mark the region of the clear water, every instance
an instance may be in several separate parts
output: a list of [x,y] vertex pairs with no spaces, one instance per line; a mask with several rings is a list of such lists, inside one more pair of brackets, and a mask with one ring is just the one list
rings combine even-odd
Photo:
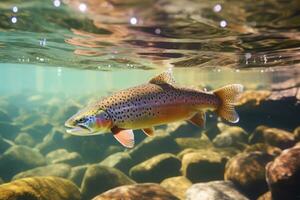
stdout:
[[[273,100],[293,99],[290,108],[294,111],[286,116],[294,118],[299,117],[299,107],[297,103],[300,99],[299,53],[300,45],[300,1],[283,1],[277,0],[255,1],[248,0],[242,1],[231,0],[213,1],[185,0],[176,1],[170,0],[123,1],[119,0],[106,1],[88,0],[84,1],[70,0],[61,1],[17,0],[0,0],[0,109],[9,116],[11,124],[17,124],[21,133],[23,128],[40,121],[49,123],[53,129],[64,130],[64,120],[75,110],[88,104],[115,91],[144,83],[155,75],[167,70],[172,70],[178,84],[190,87],[206,88],[210,89],[233,83],[242,83],[247,90],[266,90],[274,94]],[[104,147],[94,154],[88,154],[84,147],[69,149],[79,151],[85,163],[96,163],[108,156],[108,148],[113,145],[119,151],[126,151],[109,135],[107,138],[99,142],[94,139],[76,138],[77,145],[79,140],[90,140],[86,145],[103,145]],[[251,132],[255,126],[265,123],[291,131],[299,124],[291,123],[280,123],[276,114],[267,112],[249,123],[241,118],[239,125]],[[3,137],[14,142],[14,137],[7,136],[6,130],[0,126],[0,132]],[[38,145],[47,133],[43,134],[34,144]],[[140,135],[136,143],[140,143],[146,136]],[[269,116],[268,121],[263,116]]]

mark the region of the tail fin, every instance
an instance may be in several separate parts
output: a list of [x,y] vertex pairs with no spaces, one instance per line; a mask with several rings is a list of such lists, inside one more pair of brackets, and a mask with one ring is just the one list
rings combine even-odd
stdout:
[[239,84],[231,84],[233,85],[228,85],[221,88],[213,91],[213,92],[216,96],[220,98],[221,102],[220,106],[217,109],[217,114],[226,120],[233,123],[237,123],[239,121],[239,117],[237,113],[234,108],[237,96],[242,92],[243,92],[243,85]]

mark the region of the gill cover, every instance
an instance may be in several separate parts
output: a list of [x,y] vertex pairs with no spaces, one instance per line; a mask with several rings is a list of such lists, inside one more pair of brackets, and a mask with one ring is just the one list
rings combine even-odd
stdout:
[[112,121],[110,117],[105,111],[101,110],[97,110],[92,108],[88,108],[78,112],[76,114],[66,121],[65,126],[68,127],[67,132],[68,133],[75,135],[83,136],[86,135],[93,135],[98,134],[109,131],[112,125]]

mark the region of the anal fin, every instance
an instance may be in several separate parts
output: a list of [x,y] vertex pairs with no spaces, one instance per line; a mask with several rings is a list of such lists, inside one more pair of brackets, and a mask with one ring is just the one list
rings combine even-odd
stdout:
[[151,128],[145,128],[141,130],[148,136],[153,136],[154,134],[154,128],[150,127]]
[[196,114],[190,119],[188,121],[195,125],[200,127],[205,128],[206,118],[206,117],[204,112],[200,112]]
[[122,129],[117,127],[113,127],[111,130],[113,134],[113,135],[117,140],[119,142],[125,147],[129,148],[133,148],[134,146],[134,135],[132,130]]

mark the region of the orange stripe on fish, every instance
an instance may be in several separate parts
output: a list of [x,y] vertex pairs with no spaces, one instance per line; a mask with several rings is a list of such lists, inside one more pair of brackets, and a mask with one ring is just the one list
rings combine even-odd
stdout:
[[65,122],[65,126],[68,127],[67,133],[82,136],[100,134],[111,131],[119,142],[126,147],[131,148],[134,144],[134,138],[132,130],[141,129],[148,135],[153,135],[154,131],[152,127],[173,122],[180,120],[187,120],[194,124],[203,127],[205,126],[205,111],[210,110],[215,111],[219,116],[228,121],[234,123],[238,122],[239,118],[234,108],[236,98],[243,90],[243,86],[239,84],[232,84],[210,92],[208,92],[176,86],[173,78],[170,72],[165,72],[151,79],[148,83],[117,92],[110,96],[100,100],[94,104],[88,106],[77,113]]

